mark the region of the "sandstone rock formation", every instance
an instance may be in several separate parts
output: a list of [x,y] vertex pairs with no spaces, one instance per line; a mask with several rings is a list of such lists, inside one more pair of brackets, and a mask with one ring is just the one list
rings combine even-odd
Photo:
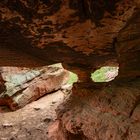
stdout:
[[[25,0],[2,0],[0,3],[0,66],[26,66],[30,67],[47,65],[52,64],[57,62],[61,62],[65,68],[78,74],[80,83],[75,84],[70,97],[65,103],[61,105],[57,111],[57,116],[55,121],[49,125],[42,123],[41,118],[44,118],[41,115],[36,118],[35,117],[38,113],[34,114],[30,119],[26,117],[31,113],[27,111],[27,116],[24,113],[29,105],[16,112],[13,112],[13,117],[18,118],[18,112],[24,112],[19,120],[15,121],[12,116],[13,122],[18,125],[12,128],[8,126],[3,125],[5,120],[11,121],[6,114],[1,114],[1,131],[3,131],[2,138],[8,138],[6,131],[11,135],[10,139],[43,139],[45,138],[51,140],[102,140],[140,140],[139,108],[140,100],[139,78],[140,76],[140,27],[140,0]],[[90,73],[103,66],[119,66],[119,74],[114,82],[96,84],[90,81]],[[33,125],[30,126],[29,130],[27,129],[31,121]],[[21,123],[20,130],[22,131],[16,131]],[[43,110],[42,115],[47,115],[47,110],[44,114]],[[24,122],[21,118],[25,115]],[[37,132],[37,137],[33,136]],[[46,133],[47,127],[48,127],[47,135]]]
[[[41,0],[30,0],[32,1],[16,0],[12,1],[8,0],[4,0],[0,2],[1,19],[0,26],[0,44],[1,50],[5,52],[5,57],[10,59],[4,60],[9,62],[12,54],[17,58],[20,58],[18,54],[14,51],[22,50],[23,54],[24,55],[20,57],[27,59],[28,57],[32,60],[36,56],[36,61],[40,61],[40,65],[48,64],[52,64],[58,62],[62,62],[65,67],[78,73],[81,78],[87,76],[90,72],[103,65],[110,64],[115,65],[117,60],[122,61],[128,57],[131,52],[128,48],[127,40],[130,40],[129,46],[135,55],[135,57],[138,57],[138,52],[139,48],[137,44],[139,39],[139,2],[134,0],[122,0],[118,1],[114,0],[109,1],[99,0],[95,1],[87,0],[47,0],[49,1]],[[22,58],[20,63],[12,63],[19,66],[24,65]],[[28,56],[24,52],[30,54],[30,57]],[[30,63],[28,64],[32,66],[34,64]],[[132,64],[137,62],[131,61]],[[9,65],[9,63],[5,63],[5,65]],[[13,62],[16,59],[12,58]],[[121,63],[120,65],[122,68],[123,66]],[[7,47],[7,53],[5,50]],[[137,53],[134,53],[136,49]]]
[[[61,131],[60,123],[59,121],[55,121],[57,117],[55,109],[67,98],[68,94],[67,92],[60,90],[52,94],[50,94],[42,98],[37,101],[33,102],[25,107],[14,112],[0,113],[0,139],[3,140],[7,139],[8,140],[12,139],[15,140],[45,140],[50,139],[50,140],[54,139],[63,140],[64,137],[65,139],[65,134],[63,133],[61,134],[62,129]],[[56,133],[56,137],[55,135]]]
[[63,85],[67,84],[67,83],[69,79],[69,71],[65,70],[61,65],[57,64],[55,65],[47,66],[36,68],[34,68],[30,69],[25,67],[21,68],[22,67],[2,67],[0,68],[1,74],[0,72],[1,78],[1,82],[0,89],[4,89],[0,91],[0,105],[5,105],[9,106],[11,110],[15,110],[23,107],[27,104],[38,99],[46,94],[48,94],[56,91],[62,88]]
[[71,140],[139,140],[140,138],[140,109],[139,107],[140,103],[140,80],[124,81],[122,83],[119,81],[115,81],[111,83],[107,86],[103,88],[99,88],[87,85],[81,85],[80,88],[74,88],[71,97],[63,104],[59,107],[58,114],[59,118],[62,123],[62,128],[66,130],[71,138]]

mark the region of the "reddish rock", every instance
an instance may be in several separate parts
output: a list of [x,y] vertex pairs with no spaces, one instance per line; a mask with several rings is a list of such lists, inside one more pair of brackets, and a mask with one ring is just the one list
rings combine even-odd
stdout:
[[22,107],[31,102],[36,100],[44,95],[58,90],[65,84],[66,84],[69,78],[69,72],[59,66],[59,67],[52,65],[53,66],[49,66],[31,69],[27,68],[9,67],[1,67],[1,76],[3,81],[4,81],[2,85],[1,84],[1,88],[5,87],[4,92],[3,90],[0,94],[0,105],[7,105],[11,108],[9,109],[15,110]]
[[[139,110],[140,98],[140,88],[138,85],[140,84],[139,80],[135,81],[127,82],[120,83],[120,81],[113,82],[113,83],[106,87],[97,89],[98,88],[83,85],[79,85],[77,91],[75,88],[69,100],[60,106],[58,112],[59,118],[61,121],[63,125],[62,126],[69,132],[70,132],[73,137],[73,135],[81,137],[81,139],[86,140],[84,139],[90,140],[94,140],[98,139],[103,140],[139,140],[140,136],[139,129],[140,124],[139,119],[140,114]],[[76,139],[71,139],[74,140],[78,140]]]
[[[14,139],[29,140],[33,139],[68,140],[140,140],[139,106],[140,96],[139,82],[140,70],[140,28],[139,30],[140,22],[140,4],[139,0],[62,0],[12,0],[4,0],[0,2],[0,65],[13,66],[21,67],[26,66],[30,67],[48,65],[61,61],[66,69],[76,72],[79,76],[80,82],[74,86],[72,96],[59,107],[58,116],[54,116],[54,111],[58,106],[51,108],[43,98],[35,103],[39,103],[40,107],[30,108],[34,103],[32,103],[21,109],[11,113],[0,114],[0,131],[1,129],[0,138],[3,139]],[[114,82],[96,84],[90,82],[90,73],[105,65],[119,66],[119,72],[118,79]],[[54,118],[50,125],[50,119],[45,119],[48,116]],[[6,90],[4,86],[0,91]],[[3,81],[1,81],[0,85],[3,85]],[[40,110],[41,107],[45,110]]]
[[[6,0],[0,2],[1,19],[0,26],[1,33],[0,34],[0,48],[4,54],[2,52],[2,57],[0,65],[8,65],[25,66],[27,62],[28,66],[39,65],[46,65],[58,62],[62,62],[65,68],[66,68],[77,73],[82,81],[87,80],[91,72],[104,65],[116,64],[118,59],[121,67],[121,73],[128,71],[129,74],[139,75],[135,68],[130,69],[131,64],[135,66],[139,60],[139,50],[136,44],[139,44],[139,27],[139,2],[133,0],[109,1],[99,0],[95,1],[87,0],[86,1],[78,0],[73,1],[69,0],[46,1],[42,0],[33,1],[16,0],[14,1]],[[121,48],[125,49],[127,53],[123,53]],[[17,54],[22,50],[21,56]],[[129,40],[129,49],[128,48],[127,40]],[[125,60],[130,59],[129,64]],[[133,52],[130,50],[133,46]],[[126,41],[122,38],[127,38]]]

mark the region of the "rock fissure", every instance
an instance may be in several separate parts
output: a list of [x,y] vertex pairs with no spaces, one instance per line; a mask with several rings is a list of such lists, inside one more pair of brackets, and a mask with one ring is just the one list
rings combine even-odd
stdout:
[[131,118],[135,110],[140,103],[140,98],[138,98],[135,103],[130,113],[129,118]]

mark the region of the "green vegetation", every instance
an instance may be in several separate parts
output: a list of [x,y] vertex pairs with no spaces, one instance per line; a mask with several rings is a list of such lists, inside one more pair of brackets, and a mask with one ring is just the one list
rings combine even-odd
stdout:
[[[118,71],[119,67],[115,66],[117,67],[113,66],[115,67],[109,66],[104,66],[92,73],[91,74],[91,79],[95,82],[108,82],[114,79],[116,79],[114,78],[118,75]],[[70,76],[68,82],[68,84],[72,84],[71,85],[76,82],[78,81],[78,77],[77,74],[76,74],[72,72],[70,72]],[[61,69],[62,65],[61,63],[56,63],[58,64],[49,65],[52,67],[60,67]]]
[[91,79],[95,82],[108,82],[114,79],[118,74],[118,67],[114,67],[107,66],[103,67],[102,67],[94,72],[95,73],[91,73]]
[[[104,67],[102,67],[91,74],[91,79],[95,82],[108,82],[114,79],[118,74],[118,69],[120,68],[116,67],[106,66]],[[70,72],[70,78],[68,82],[68,84],[72,84],[78,81],[78,76],[74,73]]]
[[72,72],[70,72],[70,78],[68,82],[68,84],[72,84],[78,81],[78,77],[77,74],[76,74]]
[[[70,73],[69,79],[67,84],[73,85],[72,84],[78,81],[78,78],[77,74],[74,73],[69,71]],[[57,64],[49,65],[49,67],[56,67],[63,68],[62,64],[60,63],[55,63]]]

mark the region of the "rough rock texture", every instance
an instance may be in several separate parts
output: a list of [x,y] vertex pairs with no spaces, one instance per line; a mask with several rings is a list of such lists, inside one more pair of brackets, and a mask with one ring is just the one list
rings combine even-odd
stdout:
[[3,133],[0,133],[0,138],[3,140],[7,139],[22,140],[79,140],[140,140],[140,85],[140,79],[136,80],[130,80],[132,81],[124,80],[122,84],[117,80],[107,86],[102,87],[94,87],[89,85],[81,84],[77,89],[77,85],[74,86],[72,94],[67,94],[66,90],[62,90],[52,94],[46,96],[32,103],[21,109],[14,112],[2,113],[0,115],[0,131]]
[[68,82],[69,78],[69,71],[65,70],[60,64],[56,64],[56,65],[47,66],[35,68],[29,69],[31,68],[11,67],[2,67],[0,68],[1,74],[0,72],[1,77],[1,81],[0,90],[1,88],[0,97],[0,105],[7,105],[9,106],[11,110],[15,110],[25,106],[27,104],[38,99],[46,94],[48,94],[58,90],[62,88],[62,86],[66,84]]
[[121,30],[117,38],[116,48],[118,56],[119,66],[120,64],[120,71],[119,76],[122,77],[130,77],[139,76],[140,74],[140,46],[139,48],[140,40],[140,27],[139,29],[140,21],[140,11],[138,8],[138,11],[134,13],[132,18],[128,21],[127,25]]
[[135,80],[130,80],[132,81],[124,80],[122,84],[120,81],[115,81],[107,86],[104,86],[104,88],[99,87],[99,88],[93,86],[82,84],[74,87],[73,92],[68,101],[63,104],[59,107],[58,116],[62,123],[62,127],[68,131],[70,137],[71,135],[71,140],[139,140],[140,138],[140,85],[140,79]]
[[[5,53],[6,60],[3,58],[6,62],[11,60],[9,53],[13,53],[14,54],[13,58],[19,58],[19,55],[15,51],[21,50],[26,53],[30,54],[30,59],[34,60],[34,56],[37,56],[38,61],[40,61],[40,65],[56,63],[57,62],[63,62],[63,64],[67,69],[75,71],[81,79],[86,80],[90,73],[92,71],[103,65],[115,65],[117,62],[117,54],[119,55],[123,53],[120,57],[121,61],[128,58],[129,53],[131,53],[129,49],[127,49],[128,44],[123,41],[123,45],[120,45],[122,43],[121,39],[129,38],[125,40],[132,40],[133,37],[135,45],[139,38],[139,24],[138,20],[140,3],[134,0],[106,0],[108,1],[100,0],[57,0],[47,0],[49,1],[41,0],[13,0],[15,1],[7,0],[2,0],[0,3],[0,45],[0,49],[4,52],[6,47],[9,51]],[[11,63],[18,66],[24,65],[23,58],[27,60],[27,56],[23,52],[22,58],[19,62]],[[29,60],[27,62],[30,66],[38,64],[36,63],[30,63]],[[122,49],[119,49],[117,45],[116,46],[118,40],[119,44]],[[126,47],[126,51],[125,56],[122,51]],[[129,48],[131,48],[133,43],[129,43]],[[139,54],[135,54],[135,57],[139,57]],[[3,64],[3,59],[0,64],[4,65]],[[137,47],[137,53],[138,53],[139,48]],[[17,49],[14,51],[13,48]],[[127,31],[127,26],[129,28]],[[124,65],[119,65],[122,67]]]
[[33,102],[25,107],[14,112],[0,113],[0,139],[3,140],[48,140],[46,139],[53,140],[65,140],[65,132],[64,134],[62,129],[61,131],[60,122],[56,120],[57,117],[55,109],[69,96],[68,92],[61,90],[58,91],[52,94],[46,96],[42,98],[37,101]]
[[[0,3],[0,65],[28,66],[28,67],[52,64],[61,61],[66,69],[76,72],[79,76],[81,83],[77,83],[73,88],[73,92],[69,100],[64,104],[59,107],[57,119],[52,125],[41,123],[41,118],[44,118],[43,115],[47,115],[51,108],[42,110],[42,113],[32,113],[29,108],[26,112],[26,110],[30,105],[27,106],[18,111],[6,114],[0,114],[1,129],[2,133],[0,133],[2,139],[31,139],[68,140],[140,140],[139,108],[140,92],[139,86],[140,66],[140,27],[140,0],[25,0],[2,0]],[[109,65],[118,66],[119,63],[119,74],[117,79],[113,82],[97,84],[89,82],[90,72],[102,66]],[[8,126],[10,122],[14,123],[15,127]],[[8,119],[8,124],[3,125]],[[50,134],[45,134],[47,129]],[[19,116],[23,111],[23,115]]]

